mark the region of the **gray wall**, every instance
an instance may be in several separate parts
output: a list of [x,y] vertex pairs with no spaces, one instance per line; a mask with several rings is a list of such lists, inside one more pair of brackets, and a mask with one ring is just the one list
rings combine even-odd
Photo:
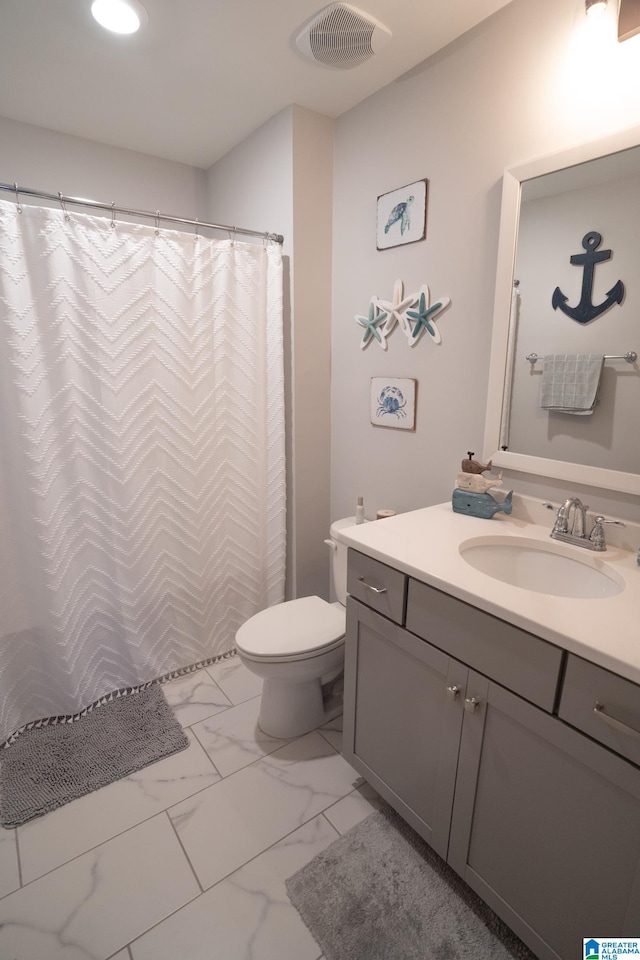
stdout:
[[[338,119],[335,124],[332,403],[332,518],[352,513],[357,494],[364,494],[367,517],[380,508],[410,510],[449,499],[461,457],[469,450],[482,451],[503,169],[640,122],[640,77],[637,39],[617,45],[612,8],[596,33],[584,16],[584,0],[516,0],[413,71]],[[450,296],[452,305],[440,318],[441,346],[423,339],[411,350],[398,330],[390,338],[386,354],[375,343],[362,352],[354,314],[365,312],[372,294],[390,298],[395,279],[402,279],[408,291],[428,282],[433,297]],[[425,176],[429,181],[426,241],[376,252],[376,196]],[[416,433],[377,428],[369,424],[369,378],[384,375],[418,378]],[[638,499],[591,489],[584,493],[593,508],[637,517]],[[513,474],[509,485],[522,492],[558,499],[567,492],[564,485]]]
[[323,541],[329,529],[331,277],[332,177],[333,121],[295,105],[277,114],[219,161],[207,172],[207,200],[209,209],[227,223],[247,222],[263,224],[265,230],[281,232],[285,236],[284,253],[287,259],[290,299],[285,312],[285,346],[287,353],[287,414],[288,506],[287,597],[315,594],[328,597],[328,553]]
[[[203,218],[206,179],[204,171],[190,166],[103,144],[0,117],[0,181],[13,183],[49,192],[89,198],[146,210],[157,210],[179,216]],[[2,200],[10,199],[10,195],[2,193]]]

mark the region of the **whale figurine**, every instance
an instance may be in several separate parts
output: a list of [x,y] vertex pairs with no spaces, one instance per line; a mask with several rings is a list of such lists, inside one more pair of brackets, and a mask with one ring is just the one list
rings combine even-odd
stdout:
[[487,519],[491,518],[497,513],[503,512],[508,515],[512,513],[512,499],[513,491],[509,492],[503,502],[498,501],[488,493],[478,493],[457,488],[453,490],[452,501],[452,507],[454,512]]
[[491,459],[486,466],[473,459],[475,453],[471,452],[468,452],[468,459],[463,459],[461,462],[461,468],[462,472],[472,474],[481,474],[484,472],[491,470],[492,464]]
[[455,485],[458,489],[480,493],[485,493],[493,487],[497,487],[502,485],[502,472],[499,473],[497,478],[493,477],[486,478],[480,474],[474,474],[461,472],[457,474]]

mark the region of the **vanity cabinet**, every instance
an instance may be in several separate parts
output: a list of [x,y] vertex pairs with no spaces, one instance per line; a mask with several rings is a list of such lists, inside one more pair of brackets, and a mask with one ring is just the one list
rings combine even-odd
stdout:
[[637,937],[640,929],[640,771],[576,731],[479,674],[471,674],[467,691],[481,703],[473,716],[464,716],[449,848],[447,861],[542,960],[559,957],[568,960],[579,956],[583,936]]
[[[416,580],[405,578],[405,622],[395,623],[352,596],[348,599],[345,677],[344,752],[347,759],[543,960],[572,960],[580,955],[583,936],[638,937],[640,929],[640,769],[626,758],[636,741],[593,714],[593,702],[600,697],[609,713],[632,725],[631,706],[638,710],[638,687],[574,656],[547,642]],[[361,578],[360,555],[350,550]],[[383,579],[374,581],[378,589],[386,589]],[[615,738],[614,753],[606,738]]]
[[465,689],[467,670],[462,664],[350,598],[347,607],[347,639],[345,657],[345,704],[343,740],[345,756],[372,785],[442,857],[446,859],[457,766],[457,759],[463,718],[460,699]]

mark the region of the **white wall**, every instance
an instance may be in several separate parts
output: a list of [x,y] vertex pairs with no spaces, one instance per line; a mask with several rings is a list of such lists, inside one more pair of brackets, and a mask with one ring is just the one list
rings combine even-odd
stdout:
[[[145,210],[157,210],[178,216],[203,218],[205,194],[205,172],[194,167],[107,145],[0,117],[0,182],[13,183],[50,193],[83,197]],[[11,199],[11,195],[3,192],[0,197],[5,200]]]
[[287,379],[288,505],[287,596],[328,595],[328,554],[323,542],[329,528],[331,269],[332,120],[294,105],[277,114],[219,161],[207,172],[207,206],[218,222],[248,225],[283,234],[290,300],[285,311],[285,354]]
[[294,211],[293,302],[293,444],[295,457],[293,482],[296,571],[295,591],[297,596],[318,595],[328,598],[329,578],[329,555],[324,540],[329,535],[331,421],[330,417],[331,305],[332,266],[331,261],[333,167],[333,122],[317,113],[294,107],[293,183]]
[[[291,343],[291,260],[293,249],[293,110],[289,108],[277,114],[212,166],[206,173],[206,207],[214,222],[243,226],[280,234],[285,238],[283,246],[285,291],[284,318],[287,489],[290,495],[293,482]],[[290,597],[295,594],[296,567],[293,498],[289,495],[287,499],[287,554],[285,596]]]
[[210,168],[206,174],[206,202],[208,213],[217,222],[283,234],[284,238],[283,254],[291,257],[293,238],[293,195],[292,188],[293,166],[292,150],[293,138],[293,109],[289,108],[278,113]]
[[[584,0],[515,0],[490,19],[335,122],[332,413],[332,518],[352,513],[356,496],[363,493],[368,517],[381,507],[405,511],[449,499],[461,458],[469,450],[482,451],[492,317],[502,173],[504,168],[640,122],[639,38],[617,45],[612,10],[597,34],[585,30]],[[395,279],[402,279],[408,291],[428,282],[433,297],[450,296],[453,305],[440,318],[441,346],[424,338],[410,350],[398,330],[391,336],[386,354],[375,343],[362,352],[354,314],[365,312],[371,295],[390,297]],[[425,176],[429,181],[426,241],[377,253],[375,240],[376,196]],[[419,380],[416,432],[375,429],[369,422],[369,379],[378,375],[415,377]],[[637,499],[590,490],[585,495],[594,508],[637,517]],[[514,474],[510,484],[519,491],[556,499],[566,494],[566,486]]]

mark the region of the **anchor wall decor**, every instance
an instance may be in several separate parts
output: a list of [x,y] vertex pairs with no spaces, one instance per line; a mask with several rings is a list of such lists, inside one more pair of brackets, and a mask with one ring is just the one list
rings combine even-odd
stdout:
[[573,307],[567,305],[568,297],[562,293],[559,287],[555,288],[552,297],[552,305],[554,309],[559,309],[572,319],[583,324],[588,323],[603,313],[616,303],[621,305],[625,290],[624,284],[619,279],[606,295],[606,299],[601,303],[596,305],[592,302],[595,265],[611,258],[612,254],[612,249],[597,251],[603,239],[600,233],[593,231],[585,234],[581,242],[586,253],[573,255],[569,258],[572,265],[583,266],[583,274],[581,298],[577,306]]
[[435,343],[440,343],[442,338],[434,317],[449,305],[450,299],[446,297],[439,298],[434,304],[430,305],[429,287],[424,283],[418,292],[405,297],[402,280],[397,280],[394,285],[392,300],[386,300],[373,296],[370,301],[367,316],[355,315],[354,319],[364,330],[360,346],[364,349],[375,340],[383,350],[387,350],[387,338],[397,326],[401,329],[411,347],[415,345],[425,331]]

